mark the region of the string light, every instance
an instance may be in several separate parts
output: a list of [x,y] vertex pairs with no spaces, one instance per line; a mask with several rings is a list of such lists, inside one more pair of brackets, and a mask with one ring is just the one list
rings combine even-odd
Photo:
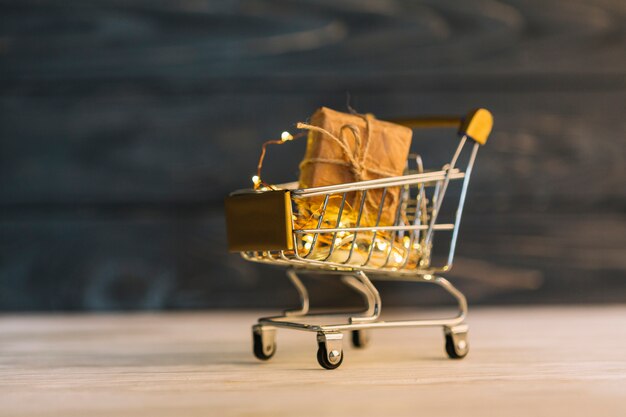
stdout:
[[281,135],[281,141],[283,142],[291,140],[295,139],[294,138],[288,131],[283,131]]
[[313,236],[308,234],[305,234],[302,238],[302,239],[304,242],[304,249],[308,251],[310,250],[312,246]]
[[376,245],[378,249],[378,250],[383,251],[387,248],[387,243],[384,241],[378,240],[376,241]]
[[280,139],[266,141],[262,146],[262,149],[257,166],[257,174],[253,178],[254,188],[259,189],[261,185],[265,185],[270,189],[274,189],[271,185],[265,184],[261,179],[261,172],[266,152],[267,145],[281,144],[299,137],[304,136],[307,132],[301,132],[296,134],[295,136],[290,134],[287,130],[281,133]]

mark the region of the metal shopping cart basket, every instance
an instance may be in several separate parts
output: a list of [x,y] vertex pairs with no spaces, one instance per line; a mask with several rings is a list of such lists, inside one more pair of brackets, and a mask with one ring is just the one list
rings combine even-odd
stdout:
[[[344,355],[342,347],[343,332],[350,332],[354,347],[364,347],[368,339],[367,331],[377,328],[443,326],[446,352],[450,358],[459,359],[467,355],[469,347],[467,338],[468,326],[464,323],[467,312],[467,303],[463,294],[439,274],[451,269],[461,216],[472,169],[480,145],[484,145],[491,131],[493,118],[488,110],[478,108],[463,118],[429,118],[394,120],[410,128],[457,127],[460,141],[450,161],[437,170],[425,171],[420,155],[411,155],[405,175],[322,187],[298,189],[296,183],[284,184],[273,189],[236,191],[226,199],[226,216],[230,251],[239,251],[245,260],[284,266],[300,297],[300,307],[277,316],[260,318],[253,328],[253,352],[261,360],[269,360],[276,351],[275,333],[277,328],[316,332],[318,345],[317,360],[324,369],[335,369],[341,365]],[[458,313],[451,318],[381,321],[381,297],[369,277],[373,279],[401,280],[436,284],[447,291],[458,302]],[[366,303],[365,310],[357,313],[309,314],[309,296],[300,276],[307,273],[336,275],[347,285],[362,295]],[[316,199],[321,208],[314,220],[314,224],[301,225],[297,220],[298,205],[308,199]],[[380,201],[375,222],[361,225],[363,210],[368,193],[376,193]],[[399,190],[399,201],[390,225],[381,222],[386,196],[391,190]],[[442,219],[444,197],[454,189],[458,191],[449,219]],[[433,257],[436,253],[435,237],[444,234],[442,253],[444,257],[438,265]],[[349,210],[353,216],[351,222],[342,221]],[[347,199],[356,195],[357,204],[350,205]],[[326,210],[332,205],[335,210]]]

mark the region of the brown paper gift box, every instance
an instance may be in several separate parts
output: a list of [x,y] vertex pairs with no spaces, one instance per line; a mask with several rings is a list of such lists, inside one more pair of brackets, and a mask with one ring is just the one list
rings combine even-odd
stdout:
[[[372,115],[347,114],[322,107],[316,111],[310,119],[310,125],[323,129],[327,133],[318,130],[309,129],[306,153],[300,167],[300,187],[305,188],[331,185],[389,177],[402,175],[407,161],[412,135],[411,129],[403,126],[375,119]],[[381,189],[368,190],[360,226],[373,226],[376,222],[383,191]],[[400,187],[388,188],[379,225],[390,225],[394,222],[399,199]],[[354,222],[362,196],[358,191],[347,195],[342,221]],[[314,212],[323,202],[323,197],[317,197],[308,202],[308,210]],[[339,206],[341,200],[340,196],[329,201],[327,212],[331,212]],[[333,135],[347,146],[343,147],[326,133]],[[336,221],[336,214],[334,219],[328,218],[331,223]],[[347,154],[346,149],[352,154]]]

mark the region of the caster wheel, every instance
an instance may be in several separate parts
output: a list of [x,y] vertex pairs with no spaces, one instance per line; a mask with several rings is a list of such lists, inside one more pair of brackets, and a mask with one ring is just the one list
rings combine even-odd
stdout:
[[449,358],[454,359],[462,359],[468,354],[469,350],[469,346],[467,340],[467,331],[463,332],[455,333],[451,331],[446,331],[445,336],[445,348]]
[[260,360],[269,360],[275,354],[276,350],[276,344],[274,338],[274,331],[269,331],[265,332],[261,330],[253,329],[253,352],[256,358]]
[[319,342],[318,345],[317,359],[319,364],[324,368],[330,370],[338,368],[342,364],[343,360],[343,351],[331,351],[329,356],[326,346],[324,342]]
[[358,348],[365,348],[369,343],[369,334],[364,330],[355,330],[351,332],[351,338],[353,347]]

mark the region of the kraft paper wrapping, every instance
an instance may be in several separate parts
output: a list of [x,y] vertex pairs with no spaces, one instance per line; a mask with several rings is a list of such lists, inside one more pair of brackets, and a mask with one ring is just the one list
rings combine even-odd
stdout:
[[[346,146],[342,146],[324,132],[309,129],[305,156],[300,166],[300,187],[305,188],[331,185],[403,175],[412,138],[412,130],[406,127],[375,119],[372,115],[347,114],[322,107],[316,111],[310,119],[310,125],[318,127],[340,139]],[[383,191],[382,189],[368,190],[361,219],[360,226],[375,226]],[[399,186],[387,190],[379,223],[380,226],[392,225],[395,219],[400,193]],[[355,224],[362,195],[360,192],[348,193],[341,223],[348,225]],[[323,197],[316,197],[304,200],[299,206],[301,213],[314,215],[323,203]],[[334,223],[342,197],[338,194],[329,200],[324,223]],[[326,227],[335,227],[330,224]]]

